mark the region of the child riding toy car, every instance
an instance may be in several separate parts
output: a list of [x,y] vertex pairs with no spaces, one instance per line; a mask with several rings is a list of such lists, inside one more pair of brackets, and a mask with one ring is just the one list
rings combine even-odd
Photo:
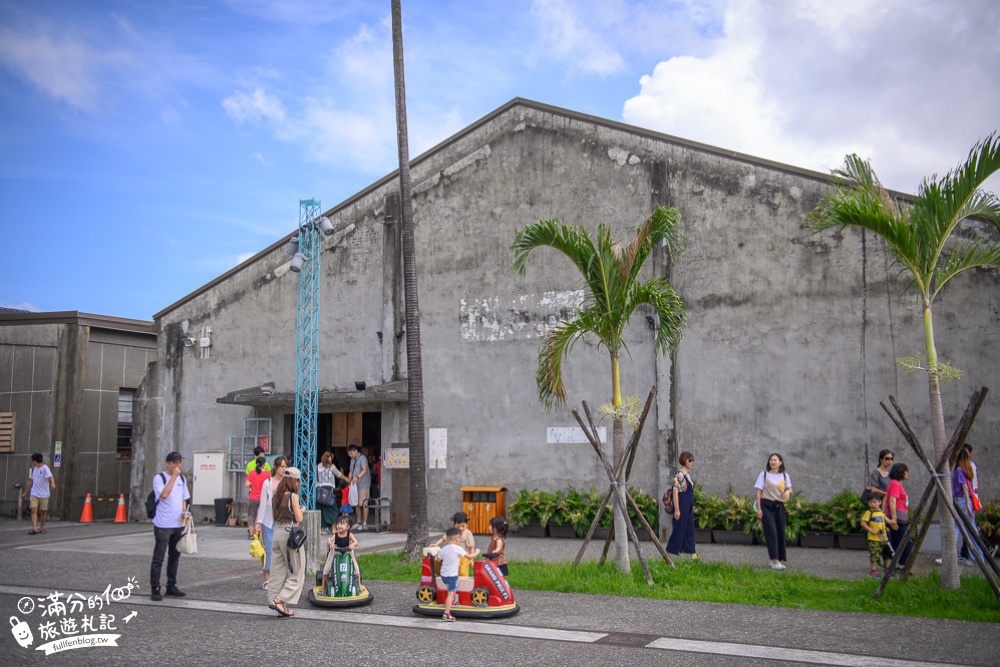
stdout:
[[331,574],[325,577],[322,571],[318,571],[316,575],[316,584],[308,593],[309,602],[316,606],[322,607],[343,608],[361,606],[372,602],[374,597],[361,581],[359,568],[350,550],[346,548],[335,548],[333,559]]
[[[485,560],[468,562],[464,557],[461,564],[457,597],[450,611],[455,617],[488,619],[513,616],[520,610],[514,599],[513,592],[503,575],[492,560],[499,554],[483,553]],[[437,558],[440,547],[424,547],[420,586],[416,593],[418,604],[413,607],[414,613],[441,618],[448,589],[440,577],[440,559]]]

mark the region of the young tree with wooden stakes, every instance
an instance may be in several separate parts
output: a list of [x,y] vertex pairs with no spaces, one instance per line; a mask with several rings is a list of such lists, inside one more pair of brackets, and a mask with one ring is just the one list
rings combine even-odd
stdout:
[[[662,243],[672,261],[683,251],[683,227],[680,212],[670,207],[657,207],[637,230],[635,238],[625,248],[613,242],[609,228],[603,224],[599,225],[596,242],[581,226],[567,225],[558,220],[542,220],[516,232],[511,249],[513,256],[512,271],[519,279],[525,276],[528,257],[532,250],[545,246],[563,252],[579,270],[586,288],[584,302],[576,320],[560,322],[547,336],[538,357],[536,380],[540,401],[547,410],[566,404],[566,393],[562,377],[562,365],[574,342],[588,335],[594,336],[609,353],[611,364],[612,465],[618,469],[625,449],[623,425],[626,415],[626,407],[622,398],[619,361],[622,351],[627,351],[623,337],[624,328],[637,307],[645,303],[651,307],[657,318],[654,354],[666,354],[675,348],[681,337],[685,306],[664,276],[657,276],[645,281],[640,280],[639,273],[654,249]],[[616,495],[614,514],[616,561],[619,571],[630,572],[626,525],[627,509],[621,506]]]
[[[1000,169],[1000,144],[995,132],[973,147],[964,163],[942,177],[924,179],[915,198],[906,202],[893,197],[884,188],[868,162],[855,155],[846,156],[844,168],[833,171],[836,188],[834,193],[823,198],[809,218],[815,231],[853,227],[869,230],[884,239],[894,260],[911,279],[910,287],[918,292],[922,309],[926,364],[917,356],[897,361],[905,371],[923,370],[927,372],[930,403],[930,419],[936,460],[940,460],[947,445],[940,384],[962,374],[939,360],[933,328],[932,305],[942,288],[959,273],[978,267],[1000,267],[1000,244],[978,235],[955,233],[961,223],[973,217],[1000,227],[1000,202],[995,194],[982,190],[983,183]],[[942,588],[957,589],[960,585],[957,563],[955,525],[945,513],[941,524],[942,546]],[[939,502],[952,504],[950,468],[946,459],[942,465],[943,489]]]

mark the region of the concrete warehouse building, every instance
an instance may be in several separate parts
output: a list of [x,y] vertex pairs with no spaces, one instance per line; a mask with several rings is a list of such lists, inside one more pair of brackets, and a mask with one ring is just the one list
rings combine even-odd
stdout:
[[[667,487],[679,450],[695,452],[694,476],[708,491],[748,493],[769,452],[782,452],[795,487],[810,498],[827,498],[845,488],[862,489],[880,448],[893,447],[914,473],[911,488],[921,489],[926,477],[877,403],[894,393],[929,445],[926,378],[900,374],[893,359],[924,350],[916,298],[904,295],[880,239],[858,232],[812,236],[804,219],[831,187],[828,176],[521,99],[515,99],[411,161],[429,450],[428,477],[430,525],[443,526],[460,506],[462,485],[507,486],[511,497],[521,488],[606,487],[605,473],[589,445],[580,439],[570,410],[586,400],[595,408],[611,398],[608,354],[591,343],[577,345],[564,368],[570,405],[549,414],[538,403],[534,377],[542,337],[557,321],[572,316],[581,299],[579,275],[567,259],[554,251],[536,251],[521,282],[509,275],[514,230],[541,219],[556,218],[595,230],[599,222],[609,223],[618,239],[627,240],[656,205],[679,208],[686,227],[686,253],[672,266],[661,251],[647,263],[647,273],[665,274],[688,305],[688,318],[680,348],[669,358],[654,358],[652,322],[638,312],[626,334],[630,355],[622,358],[623,392],[644,398],[653,384],[658,389],[633,470],[632,483],[657,496]],[[207,453],[200,459],[213,474],[210,492],[194,499],[198,511],[211,511],[209,495],[236,496],[242,488],[242,454],[262,438],[274,453],[292,453],[297,275],[290,273],[285,238],[154,316],[159,336],[156,358],[136,398],[142,423],[133,464],[133,515],[166,452],[178,448],[196,465],[195,452],[233,452],[225,476]],[[397,175],[393,173],[326,211],[338,231],[322,244],[318,451],[332,449],[343,464],[348,441],[396,454],[407,438],[403,287]],[[943,390],[948,427],[953,427],[974,388],[1000,386],[996,349],[1000,320],[1000,273],[985,269],[964,274],[946,289],[935,310],[939,354],[967,374]],[[1000,410],[994,394],[987,400],[971,435],[981,470],[999,469]],[[383,470],[382,492],[405,517],[406,472]],[[985,226],[961,230],[962,234],[996,234]],[[987,475],[982,494],[997,495]]]
[[[0,507],[6,516],[16,513],[18,491],[13,485],[28,483],[31,453],[41,452],[57,483],[49,508],[50,516],[78,520],[87,494],[91,494],[94,519],[114,519],[120,494],[129,499],[135,443],[133,413],[134,397],[145,375],[147,365],[155,359],[157,338],[151,322],[74,312],[39,313],[0,308],[0,480]],[[23,512],[28,514],[28,499],[23,500]]]

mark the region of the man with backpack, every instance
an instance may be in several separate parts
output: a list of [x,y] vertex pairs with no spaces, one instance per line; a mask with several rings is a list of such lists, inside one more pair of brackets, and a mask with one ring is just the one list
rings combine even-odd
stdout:
[[167,556],[167,583],[165,592],[167,596],[184,597],[185,593],[178,589],[176,584],[180,553],[177,548],[177,543],[181,539],[185,522],[192,519],[187,511],[187,502],[190,498],[186,481],[180,473],[183,459],[179,452],[173,451],[166,456],[166,470],[156,475],[153,480],[153,495],[155,503],[153,520],[155,543],[150,572],[151,601],[162,601],[160,581],[164,556]]

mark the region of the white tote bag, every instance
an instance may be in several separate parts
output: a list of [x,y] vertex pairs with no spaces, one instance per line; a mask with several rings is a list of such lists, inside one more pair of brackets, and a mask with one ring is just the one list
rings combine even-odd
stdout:
[[177,544],[177,548],[180,553],[191,555],[198,553],[197,538],[193,525],[193,518],[188,518],[184,526],[184,531],[180,539]]
[[352,506],[357,506],[359,498],[358,493],[358,489],[356,483],[351,483],[349,489],[348,499],[348,503]]

